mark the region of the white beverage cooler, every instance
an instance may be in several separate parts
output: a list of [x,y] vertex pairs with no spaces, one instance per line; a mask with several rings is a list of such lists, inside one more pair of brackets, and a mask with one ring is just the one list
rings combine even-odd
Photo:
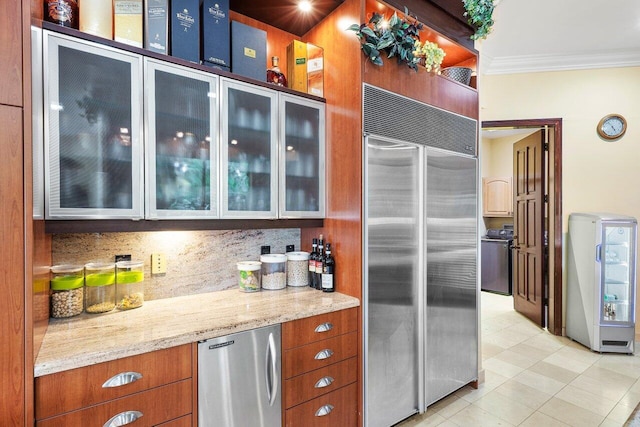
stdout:
[[633,353],[635,333],[635,309],[637,220],[632,217],[600,213],[572,213],[569,218],[569,228],[567,244],[567,298],[566,333],[568,337],[598,352]]

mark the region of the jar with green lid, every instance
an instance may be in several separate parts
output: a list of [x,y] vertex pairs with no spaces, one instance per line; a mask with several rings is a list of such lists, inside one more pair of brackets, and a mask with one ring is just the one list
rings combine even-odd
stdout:
[[51,318],[68,318],[82,313],[84,305],[84,267],[80,265],[57,265],[50,268],[52,274],[50,282],[51,291],[50,314]]
[[85,312],[92,314],[104,313],[114,309],[116,300],[115,279],[115,263],[89,263],[85,265]]
[[120,261],[116,263],[116,307],[121,310],[133,309],[142,306],[144,301],[144,263],[141,261],[135,261]]

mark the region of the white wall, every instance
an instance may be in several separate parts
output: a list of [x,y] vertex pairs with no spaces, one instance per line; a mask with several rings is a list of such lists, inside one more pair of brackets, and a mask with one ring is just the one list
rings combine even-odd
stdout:
[[[480,117],[481,121],[552,118],[562,118],[562,197],[563,231],[566,235],[568,216],[571,212],[592,211],[603,211],[629,215],[640,219],[640,67],[619,68],[505,75],[482,75],[480,79]],[[597,135],[596,127],[601,118],[610,113],[619,113],[626,118],[628,126],[626,134],[618,141],[606,142]]]
[[[562,159],[563,199],[562,206],[565,228],[569,213],[579,211],[606,211],[630,215],[640,218],[640,190],[635,183],[640,183],[640,67],[505,75],[482,75],[480,90],[480,120],[494,120],[552,118],[558,117],[563,119]],[[621,114],[627,119],[628,127],[626,135],[616,142],[605,142],[596,134],[596,125],[603,116],[614,112]]]

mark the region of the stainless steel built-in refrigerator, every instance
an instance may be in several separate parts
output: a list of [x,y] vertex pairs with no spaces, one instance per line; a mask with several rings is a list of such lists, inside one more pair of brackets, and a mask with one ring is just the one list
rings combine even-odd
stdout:
[[369,135],[365,137],[365,305],[365,422],[367,426],[390,426],[415,413],[423,412],[427,406],[476,379],[478,374],[477,271],[477,161],[475,157],[384,137]]
[[634,353],[635,331],[635,305],[637,220],[632,217],[611,214],[591,213],[572,213],[569,217],[569,229],[567,245],[567,298],[566,331],[567,336],[598,352]]

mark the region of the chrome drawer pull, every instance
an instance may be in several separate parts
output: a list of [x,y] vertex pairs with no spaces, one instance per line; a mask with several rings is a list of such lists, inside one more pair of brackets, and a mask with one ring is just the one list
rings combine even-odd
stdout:
[[333,324],[329,322],[326,322],[319,325],[315,328],[315,332],[319,333],[326,332],[327,332],[333,329]]
[[117,427],[126,425],[132,423],[138,419],[143,416],[143,413],[139,411],[125,411],[116,415],[107,421],[102,427]]
[[334,381],[334,379],[333,378],[329,376],[326,376],[317,381],[314,387],[317,388],[323,388],[331,385]]
[[330,404],[326,404],[328,405],[324,405],[317,410],[315,414],[316,417],[320,417],[325,416],[330,414],[334,408],[334,406]]
[[335,353],[332,350],[328,349],[324,349],[316,354],[313,359],[320,360],[326,359],[330,357]]
[[112,377],[106,381],[102,386],[102,388],[106,388],[117,387],[129,384],[134,382],[142,378],[142,374],[135,372],[123,372]]

